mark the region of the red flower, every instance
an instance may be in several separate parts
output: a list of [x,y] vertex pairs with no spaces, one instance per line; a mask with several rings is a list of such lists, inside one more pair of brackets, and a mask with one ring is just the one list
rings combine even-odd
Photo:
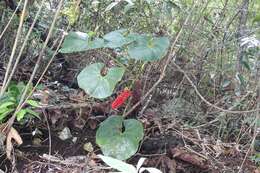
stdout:
[[132,92],[128,89],[124,89],[117,97],[112,103],[111,107],[113,108],[111,109],[116,109],[120,107],[124,102],[125,104],[125,102],[132,94]]

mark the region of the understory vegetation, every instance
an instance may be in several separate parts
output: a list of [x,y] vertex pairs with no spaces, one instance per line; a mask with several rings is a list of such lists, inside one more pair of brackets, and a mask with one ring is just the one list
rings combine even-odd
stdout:
[[0,150],[1,154],[0,172],[73,172],[82,173],[89,172],[156,173],[199,173],[203,172],[216,173],[260,173],[260,20],[260,0],[254,0],[90,0],[0,0]]

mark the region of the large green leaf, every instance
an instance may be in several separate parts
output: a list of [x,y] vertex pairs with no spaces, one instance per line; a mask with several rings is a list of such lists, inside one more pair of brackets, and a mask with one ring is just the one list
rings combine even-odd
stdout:
[[88,49],[93,49],[104,48],[106,46],[105,43],[104,39],[100,38],[95,38],[95,39],[90,41],[89,39],[88,44]]
[[70,53],[84,51],[88,50],[88,38],[89,38],[87,34],[82,32],[69,32],[69,33],[65,38],[64,43],[63,41],[62,47],[59,51],[59,52],[64,53]]
[[130,43],[140,39],[143,39],[144,36],[137,33],[130,33],[128,34],[127,34],[125,38],[127,43]]
[[131,58],[139,60],[150,61],[158,60],[164,55],[165,55],[168,49],[169,45],[169,39],[166,37],[154,37],[154,38],[147,36],[141,36],[140,38],[136,40],[128,46],[128,53],[130,57]]
[[123,34],[127,31],[123,29],[121,30],[119,30],[113,31],[103,36],[104,39],[106,43],[106,47],[113,48],[117,48],[121,47],[127,43],[127,41]]
[[[96,142],[100,147],[104,155],[109,156],[116,158],[120,160],[124,160],[127,159],[136,153],[138,149],[139,143],[142,139],[144,134],[143,132],[143,128],[142,124],[138,121],[133,119],[125,120],[124,120],[122,116],[112,116],[108,118],[103,122],[102,122],[96,134]],[[124,131],[122,131],[123,127],[124,125]]]
[[125,69],[120,67],[113,67],[109,69],[108,68],[107,74],[103,75],[101,73],[102,70],[105,65],[102,63],[95,63],[90,65],[89,65],[82,70],[78,76],[77,79],[79,87],[83,89],[86,93],[95,98],[99,98],[100,99],[105,98],[111,95],[116,85],[121,79],[124,73]]
[[89,35],[85,33],[79,32],[71,32],[67,35],[59,52],[64,53],[71,53],[85,51],[92,49],[103,48],[119,48],[128,44],[130,44],[128,47],[128,53],[130,57],[135,59],[149,61],[158,60],[166,53],[169,46],[169,39],[166,37],[153,37],[142,35],[135,33],[131,33],[127,34],[127,30],[122,29],[120,30],[116,30],[106,34],[101,38],[90,39]]

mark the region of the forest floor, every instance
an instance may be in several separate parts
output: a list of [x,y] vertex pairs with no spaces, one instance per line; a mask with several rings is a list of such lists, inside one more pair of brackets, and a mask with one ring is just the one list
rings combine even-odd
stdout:
[[[157,89],[130,116],[140,120],[143,124],[145,128],[145,135],[144,139],[141,143],[139,150],[128,162],[136,165],[140,157],[148,158],[143,166],[150,166],[155,167],[166,173],[236,173],[240,171],[242,173],[258,173],[257,166],[249,158],[249,152],[250,144],[248,139],[252,135],[247,131],[245,123],[242,125],[237,122],[232,117],[221,116],[226,118],[227,122],[225,127],[218,118],[221,112],[212,109],[203,103],[201,99],[197,97],[192,87],[182,74],[169,68],[165,78]],[[112,114],[125,112],[123,108],[116,112],[111,110],[111,102],[116,94],[109,99],[103,102],[88,98],[81,89],[79,89],[75,83],[75,77],[79,69],[62,57],[56,60],[49,71],[42,81],[45,85],[34,94],[47,106],[39,110],[41,113],[41,119],[33,119],[25,125],[15,124],[15,127],[19,132],[23,140],[23,145],[15,147],[13,163],[8,160],[4,154],[1,158],[1,169],[16,172],[32,173],[41,172],[55,173],[108,172],[112,170],[103,164],[96,155],[102,153],[95,143],[95,133],[100,123]],[[159,67],[152,65],[138,81],[140,93],[145,93],[153,84],[157,80],[159,71],[153,71]],[[28,78],[30,71],[28,65],[19,67],[19,72],[16,77],[17,82]],[[65,64],[57,71],[60,63]],[[237,136],[237,131],[244,135]]]

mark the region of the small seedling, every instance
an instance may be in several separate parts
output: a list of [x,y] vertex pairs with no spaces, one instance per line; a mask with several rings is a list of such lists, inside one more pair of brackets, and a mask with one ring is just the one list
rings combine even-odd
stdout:
[[[19,84],[11,84],[8,88],[8,89],[0,99],[0,122],[4,122],[8,116],[9,115],[14,112],[20,101],[22,93],[25,88],[25,84],[21,82],[17,83]],[[16,116],[17,121],[21,122],[24,118],[32,116],[38,117],[40,115],[32,109],[37,108],[39,105],[38,101],[32,99],[28,99],[26,103],[27,105],[18,112]]]

